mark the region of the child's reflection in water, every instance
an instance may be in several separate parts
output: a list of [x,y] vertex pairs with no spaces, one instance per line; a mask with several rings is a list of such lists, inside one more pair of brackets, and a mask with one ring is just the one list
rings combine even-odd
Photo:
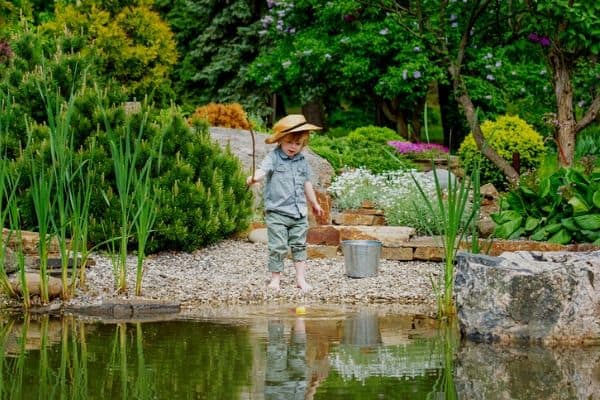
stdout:
[[307,334],[307,326],[310,322],[301,317],[296,317],[292,323],[289,336],[285,335],[285,324],[280,320],[273,320],[268,322],[268,337],[266,361],[265,400],[312,399],[320,382],[325,379],[329,372],[328,351],[328,338],[317,335]]

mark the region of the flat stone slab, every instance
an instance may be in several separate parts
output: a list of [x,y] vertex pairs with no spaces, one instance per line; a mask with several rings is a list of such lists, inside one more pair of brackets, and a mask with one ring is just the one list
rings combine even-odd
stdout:
[[82,305],[65,305],[64,312],[81,315],[113,319],[143,318],[177,314],[181,311],[181,304],[177,302],[127,299],[116,299],[112,300],[108,300],[98,304]]

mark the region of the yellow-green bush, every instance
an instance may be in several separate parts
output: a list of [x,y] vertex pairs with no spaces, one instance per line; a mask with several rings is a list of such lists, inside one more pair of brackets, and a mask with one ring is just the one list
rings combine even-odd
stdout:
[[[521,173],[538,167],[542,159],[545,149],[542,136],[523,120],[517,116],[506,115],[500,117],[495,121],[488,120],[481,124],[481,129],[486,142],[503,158],[508,162],[512,163],[513,153],[518,152],[520,156],[520,165]],[[470,171],[479,161],[480,174],[482,183],[490,182],[500,188],[504,188],[507,182],[502,172],[478,150],[471,132],[464,140],[459,149],[458,154],[465,169]]]
[[210,126],[227,127],[225,128],[242,129],[249,130],[251,127],[246,114],[241,105],[238,103],[224,104],[210,103],[200,107],[198,107],[191,117],[189,121],[199,118],[207,121]]
[[162,20],[159,14],[145,5],[131,6],[109,10],[99,7],[91,2],[77,2],[79,4],[57,5],[55,19],[45,23],[40,27],[41,31],[50,37],[54,36],[63,37],[75,36],[85,43],[78,51],[93,60],[100,75],[114,79],[123,85],[130,99],[136,98],[141,101],[148,95],[152,95],[154,100],[166,106],[174,95],[169,76],[177,60],[176,42],[170,27]]

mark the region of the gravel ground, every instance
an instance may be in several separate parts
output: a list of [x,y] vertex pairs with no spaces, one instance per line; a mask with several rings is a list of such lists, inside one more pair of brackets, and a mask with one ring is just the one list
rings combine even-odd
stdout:
[[[236,240],[226,240],[212,246],[190,253],[163,253],[149,256],[146,261],[143,282],[143,299],[149,299],[180,302],[184,310],[207,306],[301,304],[389,305],[412,306],[424,313],[430,314],[435,311],[435,301],[430,282],[431,275],[439,273],[441,264],[428,262],[405,262],[380,260],[378,276],[358,279],[346,277],[344,259],[340,256],[334,259],[313,259],[308,261],[307,280],[314,288],[306,294],[295,286],[295,272],[291,260],[287,261],[280,288],[276,291],[267,288],[269,273],[266,268],[267,258],[267,249],[265,244]],[[71,303],[75,305],[100,303],[104,300],[127,297],[115,292],[110,259],[100,255],[94,255],[96,264],[90,267],[87,274],[87,288],[80,289]],[[133,294],[135,285],[135,258],[131,257],[128,280],[129,292]]]
[[[297,288],[295,282],[295,271],[291,260],[287,260],[279,291],[266,288],[271,274],[266,269],[268,252],[265,243],[254,243],[244,240],[226,240],[191,253],[167,252],[148,256],[145,265],[141,297],[134,296],[136,259],[132,255],[128,259],[128,294],[116,293],[111,260],[106,255],[93,254],[94,265],[88,267],[85,286],[78,288],[76,295],[67,303],[66,308],[100,304],[106,301],[125,299],[146,300],[156,300],[180,303],[183,314],[189,316],[209,314],[213,311],[220,315],[229,310],[265,309],[298,304],[343,309],[368,306],[389,310],[397,310],[401,313],[433,315],[436,310],[435,298],[431,286],[431,277],[440,273],[441,267],[440,263],[425,262],[380,260],[378,276],[358,279],[346,277],[343,255],[330,259],[312,259],[308,261],[307,280],[314,288],[306,294]],[[0,296],[0,309],[20,308],[19,301]],[[57,298],[49,304],[50,309],[60,309],[61,301]]]

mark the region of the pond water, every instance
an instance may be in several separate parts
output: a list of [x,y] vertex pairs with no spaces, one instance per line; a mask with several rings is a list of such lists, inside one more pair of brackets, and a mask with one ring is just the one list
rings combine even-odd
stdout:
[[439,329],[433,320],[417,315],[397,315],[370,309],[343,311],[307,307],[306,311],[288,306],[275,309],[247,311],[243,316],[207,316],[200,318],[154,322],[87,321],[73,317],[55,318],[47,316],[20,318],[3,318],[0,327],[0,344],[3,356],[0,365],[0,399],[344,399],[592,399],[600,397],[600,348],[550,350],[536,347],[508,347],[458,342],[456,329]]

